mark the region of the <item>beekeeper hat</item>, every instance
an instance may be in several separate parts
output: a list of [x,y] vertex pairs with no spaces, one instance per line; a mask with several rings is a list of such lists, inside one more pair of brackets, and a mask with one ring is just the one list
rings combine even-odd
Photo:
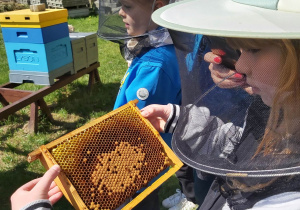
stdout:
[[235,0],[186,0],[164,7],[154,12],[152,16],[153,21],[160,25],[173,30],[192,33],[208,35],[214,36],[233,37],[262,38],[290,38],[288,39],[300,38],[300,0]]

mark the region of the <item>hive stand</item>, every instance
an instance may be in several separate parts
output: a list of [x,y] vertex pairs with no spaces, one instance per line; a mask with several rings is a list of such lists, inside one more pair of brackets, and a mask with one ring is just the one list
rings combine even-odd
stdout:
[[54,84],[50,86],[46,86],[38,91],[32,91],[13,89],[22,84],[14,83],[7,83],[0,86],[0,101],[3,106],[0,110],[0,120],[6,119],[10,115],[23,108],[28,105],[30,105],[30,109],[29,132],[34,134],[37,130],[38,120],[38,109],[40,108],[46,115],[50,121],[50,122],[54,122],[53,118],[49,109],[46,103],[43,98],[47,95],[60,88],[63,87],[86,74],[89,74],[89,79],[88,88],[90,89],[96,82],[100,82],[100,78],[99,73],[97,69],[101,63],[97,62],[88,67],[83,69],[72,75],[64,75],[56,79],[58,79]]

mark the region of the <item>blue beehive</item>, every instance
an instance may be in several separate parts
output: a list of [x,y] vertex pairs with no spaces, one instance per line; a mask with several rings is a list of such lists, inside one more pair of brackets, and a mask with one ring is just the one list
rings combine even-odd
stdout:
[[68,25],[66,21],[65,23],[57,24],[55,25],[42,28],[11,28],[7,27],[2,28],[2,31],[4,42],[21,43],[28,43],[43,44],[67,37],[68,35],[69,37]]
[[42,72],[50,72],[63,66],[73,61],[72,57],[72,53],[70,43],[70,37],[66,37],[61,39],[44,44],[21,43],[17,43],[9,42],[5,43],[6,50],[9,63],[9,68],[12,70],[20,70]]
[[64,9],[59,10],[55,9],[47,9],[46,11],[36,12],[31,12],[27,10],[8,12],[0,14],[0,22],[2,25],[2,30],[10,71],[9,75],[10,81],[14,83],[33,82],[40,85],[52,85],[57,77],[61,76],[67,73],[74,74],[72,50],[69,36],[68,25],[66,21],[68,12]]

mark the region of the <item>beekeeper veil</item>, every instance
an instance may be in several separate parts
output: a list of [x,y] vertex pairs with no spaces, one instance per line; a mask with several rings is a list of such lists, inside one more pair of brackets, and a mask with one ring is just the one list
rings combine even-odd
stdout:
[[[165,28],[157,26],[151,19],[151,15],[157,6],[158,1],[168,4],[168,0],[99,0],[99,20],[98,31],[97,33],[99,37],[104,39],[119,43],[121,51],[126,60],[131,60],[138,54],[150,47],[159,47],[159,46],[172,44],[172,41],[168,32]],[[129,22],[131,18],[133,22]],[[140,24],[142,20],[144,24]],[[139,27],[137,29],[135,24]],[[138,12],[138,15],[135,13]]]
[[[292,24],[290,20],[300,20],[299,1],[267,1],[233,0],[187,0],[166,6],[154,12],[152,16],[154,22],[169,29],[172,38],[175,46],[179,64],[182,87],[183,105],[180,110],[175,108],[175,113],[180,113],[177,125],[174,131],[172,142],[172,149],[186,164],[198,170],[225,177],[270,177],[277,177],[296,174],[300,174],[300,141],[299,137],[300,119],[299,105],[300,101],[299,82],[300,78],[299,74],[300,26]],[[222,57],[223,63],[218,66],[224,69],[237,69],[243,76],[243,85],[228,88],[228,79],[240,78],[233,73],[222,80],[213,81],[209,69],[209,64],[204,61],[204,55],[211,51]],[[243,182],[245,186],[251,185],[248,179]],[[267,183],[269,179],[261,182]]]

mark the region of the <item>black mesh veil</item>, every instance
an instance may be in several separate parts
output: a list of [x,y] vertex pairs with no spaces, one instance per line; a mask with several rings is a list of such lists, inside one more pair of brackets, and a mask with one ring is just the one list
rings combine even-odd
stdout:
[[[240,189],[244,192],[253,192],[275,186],[269,184],[276,182],[283,184],[286,180],[282,177],[292,176],[299,179],[300,170],[300,151],[299,146],[300,128],[300,41],[284,39],[279,32],[272,39],[267,36],[273,33],[267,31],[262,39],[258,39],[262,34],[251,34],[251,38],[247,38],[247,33],[242,33],[235,32],[223,34],[227,37],[219,37],[222,31],[217,30],[212,34],[207,32],[206,27],[212,26],[203,26],[204,35],[187,33],[163,28],[141,34],[133,37],[128,35],[123,22],[118,13],[117,7],[115,12],[99,14],[99,37],[114,41],[125,41],[127,49],[129,40],[135,39],[138,43],[143,42],[142,47],[150,43],[161,43],[166,41],[170,35],[175,46],[180,73],[182,89],[182,103],[177,125],[173,134],[172,149],[183,162],[199,171],[224,177],[231,189]],[[229,79],[235,78],[235,73],[230,74],[217,82],[212,79],[208,63],[204,61],[204,56],[211,51],[222,57],[223,70],[234,69],[244,76],[243,84],[228,88],[227,84]],[[179,24],[178,28],[187,31],[193,27],[198,27],[194,19],[188,28]],[[179,21],[184,18],[166,12],[164,19],[169,14]],[[176,28],[176,21],[164,25]],[[232,38],[232,34],[237,34],[239,38]],[[181,7],[177,4],[176,8],[180,11]],[[161,20],[162,26],[165,21]],[[200,20],[206,22],[205,18]],[[189,11],[187,7],[185,12]]]
[[[99,16],[98,29],[97,33],[100,38],[114,42],[119,44],[121,53],[126,60],[130,62],[135,56],[143,51],[153,47],[155,48],[165,44],[173,44],[169,34],[167,29],[159,26],[154,26],[157,28],[153,28],[154,23],[151,18],[151,13],[155,10],[155,6],[156,0],[122,0],[112,1],[100,0],[99,3]],[[142,32],[138,32],[134,34],[130,34],[130,27],[134,26],[127,23],[129,19],[125,18],[124,11],[125,11],[127,17],[133,15],[130,12],[132,6],[134,6],[135,11],[139,11],[140,17],[133,16],[134,22],[139,22],[139,19],[145,19],[144,24],[143,22],[144,30]],[[167,3],[173,3],[173,0],[163,2]],[[144,4],[148,2],[150,4]]]
[[[99,0],[99,13],[98,11],[99,18],[98,25],[98,29],[97,33],[99,37],[104,39],[117,42],[130,39],[134,37],[141,37],[146,36],[153,33],[161,33],[161,30],[151,31],[146,31],[140,34],[137,34],[133,36],[127,33],[127,29],[124,22],[122,17],[119,13],[122,8],[122,4],[127,2],[123,0]],[[132,1],[137,8],[141,11],[146,11],[144,5],[146,3],[140,0]],[[154,10],[154,5],[157,0],[149,0],[150,4],[152,1],[152,13]],[[149,20],[148,24],[153,23],[149,15]],[[169,4],[174,2],[174,0],[167,1]],[[166,29],[162,29],[163,32]]]
[[[253,39],[239,39],[235,43],[235,39],[211,36],[205,36],[175,31],[170,31],[175,46],[179,64],[182,87],[183,104],[180,109],[179,120],[173,135],[172,148],[177,155],[188,165],[200,171],[221,176],[232,177],[265,177],[267,179],[255,180],[255,183],[265,183],[269,181],[268,177],[274,177],[300,174],[299,129],[299,112],[297,107],[299,96],[297,88],[299,77],[299,68],[293,76],[285,75],[290,71],[285,68],[296,68],[297,62],[287,64],[285,56],[279,58],[280,61],[273,60],[278,53],[285,55],[284,43],[274,45],[274,40],[266,40],[261,44]],[[257,70],[252,70],[252,75],[245,76],[246,82],[252,85],[252,91],[246,92],[243,85],[232,88],[224,88],[223,84],[227,82],[227,78],[218,83],[213,82],[209,68],[209,64],[204,61],[204,54],[212,51],[220,56],[227,62],[222,63],[223,67],[247,71],[242,67],[261,69],[261,73]],[[260,58],[268,59],[264,61],[259,60],[260,53],[265,53],[273,56]],[[299,49],[299,41],[290,41],[291,46]],[[284,85],[284,83],[290,83],[281,89],[273,85]],[[252,182],[248,179],[242,183]],[[270,73],[270,69],[273,73],[279,69],[276,74]],[[244,41],[250,43],[243,46]],[[240,52],[240,44],[244,50]],[[293,81],[296,85],[292,88]],[[228,78],[235,76],[231,74]]]

